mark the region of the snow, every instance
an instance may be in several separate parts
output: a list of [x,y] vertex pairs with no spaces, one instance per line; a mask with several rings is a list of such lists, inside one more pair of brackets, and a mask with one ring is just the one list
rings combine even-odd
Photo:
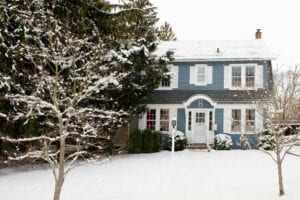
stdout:
[[[268,60],[275,59],[275,57],[269,49],[264,41],[260,39],[254,40],[230,40],[194,41],[168,41],[160,43],[156,52],[157,55],[164,55],[168,51],[173,51],[175,61],[194,60],[238,60],[242,59],[251,60]],[[216,51],[219,50],[219,52]]]
[[[166,151],[153,154],[125,155],[113,157],[110,162],[100,165],[84,165],[76,168],[67,176],[62,193],[62,200],[79,200],[83,199],[94,200],[109,200],[113,199],[122,200],[162,200],[171,199],[175,200],[190,199],[225,200],[298,200],[300,195],[299,184],[300,186],[300,174],[299,170],[300,162],[299,158],[288,156],[283,164],[284,170],[284,179],[286,195],[282,197],[278,197],[277,178],[276,169],[275,165],[268,155],[256,150],[214,151],[209,152],[196,150],[186,150],[181,152],[175,152],[173,159],[170,152]],[[43,169],[12,173],[2,175],[6,172],[2,169],[0,179],[0,189],[1,199],[6,200],[14,200],[18,199],[27,200],[48,200],[52,199],[53,186],[54,181],[50,169]]]

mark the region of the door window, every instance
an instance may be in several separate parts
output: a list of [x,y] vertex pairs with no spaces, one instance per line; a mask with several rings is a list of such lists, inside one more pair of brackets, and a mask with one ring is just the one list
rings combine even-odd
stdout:
[[200,124],[204,124],[205,122],[205,113],[196,113],[196,123]]

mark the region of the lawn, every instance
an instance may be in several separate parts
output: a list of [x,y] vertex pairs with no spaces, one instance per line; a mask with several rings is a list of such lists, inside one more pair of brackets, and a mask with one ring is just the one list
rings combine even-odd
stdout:
[[[176,152],[172,158],[170,151],[151,154],[129,155],[115,156],[103,165],[89,164],[78,167],[71,171],[67,178],[63,187],[62,200],[172,200],[199,200],[199,199],[210,200],[300,200],[300,158],[288,156],[285,161],[284,166],[284,179],[286,195],[282,197],[278,197],[277,175],[275,165],[271,159],[265,154],[259,151],[254,150],[242,151],[238,150],[226,151],[214,151],[210,152],[193,150],[187,150],[180,152]],[[51,169],[39,169],[15,172],[8,172],[2,169],[0,180],[0,200],[52,200],[53,180]]]

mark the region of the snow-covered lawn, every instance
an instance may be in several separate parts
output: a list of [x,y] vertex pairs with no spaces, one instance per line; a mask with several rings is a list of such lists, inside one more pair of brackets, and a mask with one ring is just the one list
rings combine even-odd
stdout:
[[[205,151],[196,151],[186,150],[182,152],[176,152],[172,159],[171,153],[166,151],[153,154],[127,155],[115,157],[107,163],[100,165],[85,165],[74,169],[67,177],[62,194],[62,200],[186,200],[196,200],[200,199],[211,200],[300,200],[300,159],[295,157],[288,156],[284,163],[284,181],[287,194],[283,197],[278,197],[277,175],[275,165],[268,155],[256,150],[242,151],[237,150],[233,151],[213,151],[209,153]],[[0,200],[52,200],[53,180],[52,173],[50,169],[44,170],[35,170],[23,172],[19,172],[0,176]]]

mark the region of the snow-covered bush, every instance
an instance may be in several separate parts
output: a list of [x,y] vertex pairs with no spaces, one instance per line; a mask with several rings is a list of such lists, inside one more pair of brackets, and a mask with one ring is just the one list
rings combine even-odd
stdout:
[[214,143],[216,151],[217,150],[228,150],[232,149],[232,140],[230,135],[224,134],[217,134],[215,137]]
[[251,149],[251,146],[249,142],[247,137],[243,134],[242,134],[239,139],[241,140],[239,141],[238,146],[241,148],[239,149],[246,150]]
[[[175,137],[175,151],[181,151],[185,149],[187,144],[187,139],[185,135],[181,131],[177,131]],[[168,135],[167,150],[171,150],[172,148],[172,135],[170,134]]]
[[258,138],[258,145],[257,143],[258,148],[265,150],[274,150],[274,149],[276,145],[276,140],[275,136],[272,131],[271,125],[269,120],[267,120],[264,126],[264,129]]

